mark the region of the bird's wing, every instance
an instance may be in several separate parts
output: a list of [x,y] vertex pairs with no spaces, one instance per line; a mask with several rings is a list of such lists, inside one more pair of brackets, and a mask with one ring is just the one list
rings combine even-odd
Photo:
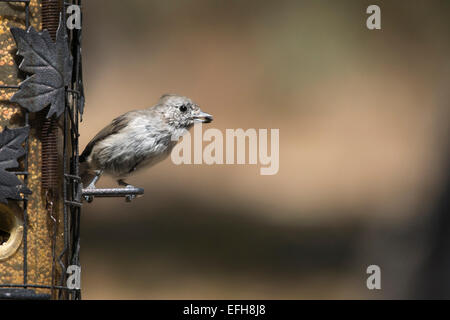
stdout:
[[88,144],[85,148],[80,157],[78,161],[82,162],[86,161],[95,145],[100,141],[104,139],[109,136],[113,135],[117,133],[125,127],[126,127],[130,119],[130,113],[132,113],[135,111],[131,111],[116,118],[109,124],[99,132],[97,134]]

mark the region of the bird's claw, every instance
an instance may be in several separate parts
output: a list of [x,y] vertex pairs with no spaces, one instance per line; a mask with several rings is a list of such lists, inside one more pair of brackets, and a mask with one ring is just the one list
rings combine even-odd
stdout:
[[[86,202],[91,203],[93,201],[94,197],[90,195],[85,195],[87,196],[83,196],[85,201],[88,201]],[[96,179],[94,179],[87,187],[86,189],[96,189],[95,185]]]
[[[130,202],[137,197],[135,196],[137,195],[127,195],[125,198],[126,202]],[[128,183],[125,187],[125,189],[134,189],[135,187],[129,184]]]

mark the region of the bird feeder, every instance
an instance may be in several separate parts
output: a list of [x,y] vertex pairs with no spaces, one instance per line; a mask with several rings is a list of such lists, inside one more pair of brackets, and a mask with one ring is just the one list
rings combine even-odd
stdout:
[[65,23],[66,6],[81,5],[80,1],[38,0],[0,0],[0,299],[81,299],[79,280],[80,270],[79,256],[81,191],[78,174],[78,124],[83,110],[84,100],[81,66],[81,29],[67,30]]
[[0,299],[81,299],[80,277],[81,269],[79,258],[80,246],[80,214],[83,200],[91,201],[96,197],[124,197],[128,202],[145,191],[140,188],[83,189],[79,173],[79,126],[84,108],[84,95],[82,73],[81,40],[82,33],[81,22],[69,25],[69,19],[65,14],[75,7],[81,16],[81,0],[64,1],[60,0],[0,0]]

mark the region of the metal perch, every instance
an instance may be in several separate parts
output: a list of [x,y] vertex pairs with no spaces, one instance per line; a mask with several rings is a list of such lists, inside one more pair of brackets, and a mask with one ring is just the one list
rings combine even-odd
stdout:
[[107,188],[103,189],[93,188],[86,188],[82,189],[82,194],[84,199],[89,202],[93,201],[94,197],[125,197],[125,200],[128,202],[136,198],[137,195],[144,195],[144,189],[130,186],[123,188]]

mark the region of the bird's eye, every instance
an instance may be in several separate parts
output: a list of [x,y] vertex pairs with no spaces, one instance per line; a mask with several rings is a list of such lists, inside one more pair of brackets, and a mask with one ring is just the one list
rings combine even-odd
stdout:
[[182,112],[186,112],[187,110],[187,106],[183,105],[179,107],[179,110]]

